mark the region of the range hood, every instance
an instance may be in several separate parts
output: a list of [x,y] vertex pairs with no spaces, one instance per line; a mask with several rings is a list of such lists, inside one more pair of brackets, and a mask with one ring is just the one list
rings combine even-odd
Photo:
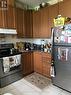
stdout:
[[0,34],[17,34],[16,29],[6,29],[0,28]]

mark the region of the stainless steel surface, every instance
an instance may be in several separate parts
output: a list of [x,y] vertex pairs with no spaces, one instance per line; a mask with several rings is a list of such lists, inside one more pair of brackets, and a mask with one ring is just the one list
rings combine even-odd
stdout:
[[61,47],[62,48],[67,49],[69,50],[67,58],[68,58],[67,61],[65,59],[61,60],[63,59],[59,60],[58,57],[58,48],[60,48],[60,47],[60,46],[55,46],[54,49],[54,53],[55,51],[54,55],[54,59],[55,71],[56,73],[54,78],[53,79],[53,84],[54,84],[62,88],[71,92],[71,47]]
[[[15,49],[12,47],[14,47],[14,45],[10,43],[11,44],[0,44],[0,87],[3,87],[9,84],[18,80],[22,78],[22,74],[21,61],[21,53],[20,53],[17,51]],[[14,50],[13,50],[11,55],[10,50],[11,49],[12,49],[13,48]]]

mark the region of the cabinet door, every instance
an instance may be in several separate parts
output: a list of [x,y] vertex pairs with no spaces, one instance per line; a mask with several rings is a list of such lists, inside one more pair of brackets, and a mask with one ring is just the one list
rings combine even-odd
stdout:
[[50,37],[49,28],[49,24],[48,20],[49,22],[48,17],[48,7],[45,7],[45,8],[38,10],[40,11],[34,12],[33,13],[33,37],[39,38],[37,37],[41,38],[45,38]]
[[2,14],[3,18],[2,17],[3,21],[3,28],[8,28],[8,21],[6,21],[10,18],[7,19],[7,11],[9,10],[5,9],[7,10],[2,10]]
[[10,6],[8,5],[13,6],[15,5],[15,0],[7,0],[7,5]]
[[42,8],[41,11],[41,24],[40,29],[41,27],[40,36],[40,37],[45,38],[51,37],[50,36],[50,35],[49,31],[50,33],[49,28],[49,24],[48,20],[49,22],[48,18],[49,20],[48,15],[48,7],[44,7],[46,8]]
[[24,22],[25,28],[24,26],[25,30],[25,37],[27,38],[31,38],[33,35],[32,31],[33,33],[33,16],[32,11],[28,10],[24,12]]
[[39,73],[42,74],[42,54],[39,52],[34,52],[34,71]]
[[71,9],[70,11],[71,7],[71,0],[64,0],[64,1],[59,3],[59,14],[61,14],[63,16],[67,17],[71,17]]
[[33,62],[33,53],[29,52],[23,52],[22,57],[22,63],[23,75],[27,75],[33,72],[34,71]]
[[17,8],[16,9],[16,30],[17,28],[18,37],[23,37],[24,36],[23,27],[23,9]]
[[7,18],[7,22],[8,28],[12,29],[15,28],[16,28],[15,23],[15,8],[11,6],[9,6],[7,12],[7,16],[6,14]]
[[42,56],[43,67],[42,65],[43,69],[43,75],[50,78],[50,73],[51,61],[51,55],[47,53],[43,53]]
[[1,22],[0,23],[0,27],[7,28],[11,28],[9,29],[16,28],[15,25],[15,9],[13,7],[9,6],[8,7],[8,8],[4,10],[0,10],[0,18]]
[[3,14],[1,8],[0,10],[0,28],[4,27],[3,26]]
[[49,31],[50,35],[51,37],[51,28],[54,27],[53,20],[53,19],[57,17],[59,12],[58,9],[58,4],[53,4],[55,5],[51,5],[48,7],[49,13],[49,29],[50,33]]
[[33,12],[33,37],[36,38],[40,38],[41,25],[41,11],[40,10],[36,12]]

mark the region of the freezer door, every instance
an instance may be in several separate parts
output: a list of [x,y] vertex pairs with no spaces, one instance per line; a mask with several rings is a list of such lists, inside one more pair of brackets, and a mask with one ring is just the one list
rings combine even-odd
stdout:
[[52,29],[53,33],[54,44],[57,44],[55,43],[59,44],[60,43],[71,44],[71,24],[67,24],[67,25],[56,27],[55,27]]
[[53,54],[54,61],[55,71],[56,72],[55,75],[56,73],[55,77],[52,78],[52,80],[53,84],[58,86],[62,88],[71,92],[71,47],[66,47],[54,46],[54,50],[53,48],[54,52],[54,56]]

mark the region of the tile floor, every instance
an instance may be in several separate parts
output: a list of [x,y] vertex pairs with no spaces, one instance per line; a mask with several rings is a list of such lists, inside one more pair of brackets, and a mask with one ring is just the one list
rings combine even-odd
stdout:
[[0,89],[0,95],[2,95],[6,93],[10,93],[14,95],[71,95],[71,93],[69,93],[53,85],[52,86],[51,80],[41,75],[36,73],[33,73],[29,75],[28,76],[23,78],[23,79],[20,80],[5,87]]

